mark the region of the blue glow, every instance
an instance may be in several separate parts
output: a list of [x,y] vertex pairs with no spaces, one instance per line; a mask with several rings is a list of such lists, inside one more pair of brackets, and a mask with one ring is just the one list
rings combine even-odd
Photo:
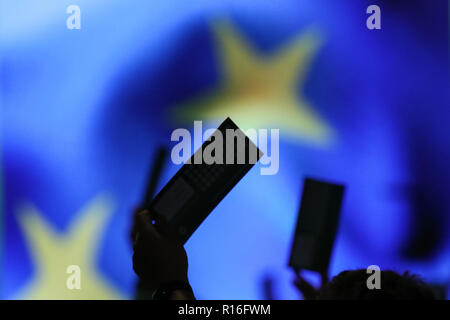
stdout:
[[[33,276],[29,252],[17,223],[16,208],[23,200],[34,202],[57,230],[64,231],[79,208],[99,193],[106,192],[115,198],[117,208],[107,226],[98,263],[101,270],[126,297],[132,297],[135,278],[131,265],[131,248],[127,236],[131,211],[141,195],[153,149],[162,142],[168,143],[172,127],[167,118],[169,108],[218,84],[217,62],[208,22],[226,15],[262,52],[270,52],[310,25],[317,27],[324,34],[325,44],[314,61],[304,87],[298,89],[338,133],[338,144],[325,151],[280,137],[280,172],[274,176],[261,176],[256,166],[222,202],[189,241],[186,247],[190,264],[189,276],[199,299],[263,299],[261,283],[267,274],[274,278],[277,298],[295,299],[299,296],[291,284],[292,276],[287,264],[304,175],[345,183],[348,187],[330,272],[333,276],[344,269],[364,268],[372,264],[401,271],[410,270],[433,282],[448,283],[450,279],[449,191],[450,177],[447,160],[450,152],[450,136],[444,119],[448,119],[448,78],[441,69],[448,70],[448,56],[435,55],[442,37],[432,35],[425,43],[419,31],[409,32],[410,21],[404,21],[398,12],[383,14],[383,24],[396,32],[369,33],[364,27],[364,1],[338,5],[336,1],[137,1],[133,6],[123,1],[78,1],[82,11],[82,30],[69,32],[65,27],[67,1],[9,2],[2,5],[0,16],[2,41],[2,122],[1,147],[6,211],[4,216],[5,246],[2,273],[3,297],[12,298]],[[402,251],[412,233],[413,220],[411,199],[395,191],[397,187],[414,185],[419,178],[431,199],[439,204],[436,217],[444,231],[435,250],[427,259],[416,260],[405,257]],[[178,168],[170,165],[162,183],[170,178]],[[415,163],[422,164],[427,175],[421,177]],[[419,152],[410,146],[420,140]],[[422,150],[427,159],[417,162]]]

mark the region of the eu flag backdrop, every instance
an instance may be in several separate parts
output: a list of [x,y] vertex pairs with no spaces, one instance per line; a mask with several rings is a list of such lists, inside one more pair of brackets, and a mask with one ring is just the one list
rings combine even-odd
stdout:
[[[0,14],[1,54],[1,123],[2,231],[1,298],[38,299],[132,299],[136,279],[131,265],[131,247],[128,236],[132,212],[143,193],[153,153],[160,144],[171,147],[170,134],[177,127],[191,128],[195,119],[212,128],[229,115],[241,128],[280,128],[279,172],[272,176],[260,176],[258,167],[253,169],[218,206],[187,243],[189,278],[199,299],[264,299],[264,282],[271,281],[275,299],[298,299],[287,264],[303,179],[308,176],[344,183],[347,187],[339,230],[329,274],[375,264],[384,269],[417,272],[430,282],[447,286],[450,280],[450,199],[450,169],[448,27],[448,1],[433,1],[217,1],[46,1],[2,2]],[[368,30],[366,8],[372,3],[381,7],[382,30]],[[67,266],[78,265],[81,269],[82,290],[66,290]],[[66,29],[67,7],[74,4],[81,8],[81,29]],[[168,163],[160,187],[180,168]]]

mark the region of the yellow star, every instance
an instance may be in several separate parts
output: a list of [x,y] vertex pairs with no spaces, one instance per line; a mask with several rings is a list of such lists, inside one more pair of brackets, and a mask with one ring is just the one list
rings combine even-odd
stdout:
[[[119,299],[120,297],[116,290],[103,280],[96,267],[96,259],[99,242],[107,216],[112,212],[111,200],[103,196],[99,196],[79,212],[77,218],[71,225],[67,233],[58,233],[42,219],[37,209],[30,205],[25,206],[21,209],[20,222],[25,233],[27,242],[31,252],[35,268],[35,273],[31,282],[21,293],[18,298],[31,299]],[[70,265],[79,265],[81,272],[80,277],[81,289],[68,289],[66,283],[69,275],[65,272]]]
[[297,91],[298,86],[303,84],[312,58],[319,46],[319,40],[317,35],[311,31],[305,33],[271,56],[264,56],[253,50],[238,32],[228,23],[223,21],[213,25],[223,74],[223,79],[220,87],[191,102],[179,109],[175,109],[175,118],[179,121],[191,121],[195,120],[220,121],[229,116],[242,128],[279,128],[281,136],[311,142],[322,146],[331,142],[333,134],[331,129],[313,110],[305,99],[298,96]]

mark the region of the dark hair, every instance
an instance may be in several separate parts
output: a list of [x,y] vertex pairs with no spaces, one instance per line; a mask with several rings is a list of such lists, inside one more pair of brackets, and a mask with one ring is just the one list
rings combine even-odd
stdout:
[[430,287],[417,276],[406,272],[402,275],[392,271],[380,271],[381,289],[369,289],[367,285],[367,280],[370,275],[365,269],[350,271],[344,271],[336,276],[326,285],[320,290],[317,299],[335,299],[340,300],[344,299],[363,300],[380,300],[384,299],[397,300],[434,300],[434,295]]

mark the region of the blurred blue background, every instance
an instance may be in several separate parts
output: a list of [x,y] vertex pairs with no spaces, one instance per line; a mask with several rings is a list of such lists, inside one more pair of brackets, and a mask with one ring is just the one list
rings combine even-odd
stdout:
[[[136,280],[131,264],[131,246],[128,236],[132,210],[142,198],[151,158],[159,144],[171,147],[170,134],[177,127],[192,127],[193,120],[203,120],[212,128],[231,113],[238,125],[280,128],[280,171],[274,176],[261,176],[258,165],[227,196],[186,244],[190,264],[189,277],[198,299],[265,299],[264,281],[272,283],[275,299],[300,299],[292,284],[293,276],[287,265],[304,176],[308,176],[344,183],[347,187],[339,230],[331,262],[330,275],[375,264],[384,269],[416,272],[429,282],[449,288],[450,278],[450,143],[448,1],[336,1],[330,0],[298,1],[144,1],[93,0],[45,1],[2,1],[0,9],[1,61],[0,67],[2,216],[1,298],[132,298]],[[65,289],[66,265],[81,265],[83,290],[75,292]],[[285,90],[276,91],[272,100],[265,99],[265,92],[277,89],[286,71],[294,72],[291,90],[295,108],[289,109]],[[381,6],[382,30],[366,29],[366,7],[372,3]],[[67,7],[74,4],[81,8],[81,30],[66,29]],[[246,95],[255,83],[265,88],[252,91],[252,102],[268,105],[260,113],[246,107]],[[313,113],[311,126],[293,125],[287,118]],[[180,168],[168,163],[160,187]],[[300,56],[299,60],[283,60],[283,50]],[[270,68],[279,56],[285,67]],[[287,115],[273,121],[270,112]],[[237,80],[232,77],[234,68],[240,72]]]

